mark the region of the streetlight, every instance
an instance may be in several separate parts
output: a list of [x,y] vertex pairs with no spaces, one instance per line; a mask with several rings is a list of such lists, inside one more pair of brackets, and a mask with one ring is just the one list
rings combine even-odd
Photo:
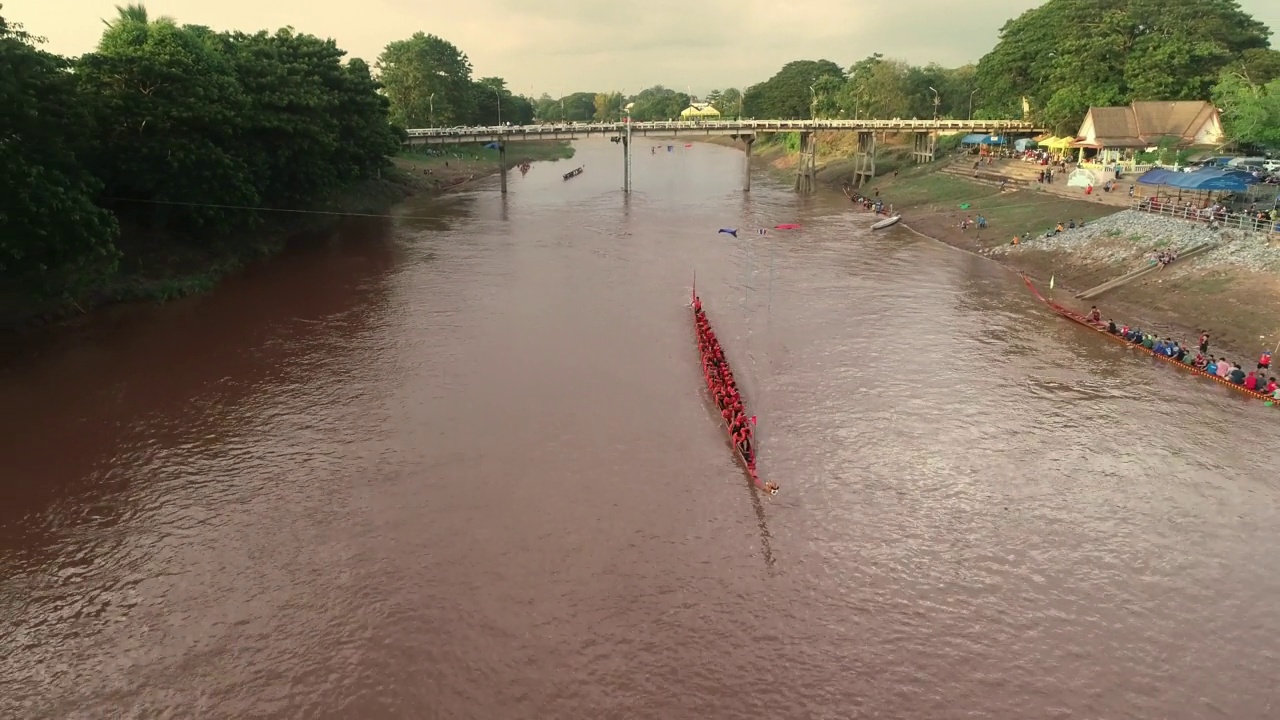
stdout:
[[927,88],[934,93],[934,121],[938,120],[939,115],[938,110],[940,103],[940,97],[938,91],[931,86]]
[[434,115],[434,93],[429,94],[430,118],[430,126],[435,128]]
[[851,74],[848,83],[852,86],[855,105],[855,115],[854,120],[858,120],[858,110],[860,93],[858,92],[858,88],[855,81],[858,73],[856,69]]
[[815,86],[811,85],[810,88],[812,96],[811,107],[811,122],[816,120],[816,91]]
[[974,96],[980,89],[974,89],[971,93],[969,103],[969,120],[972,121],[973,117],[973,100]]
[[495,97],[497,101],[497,125],[500,126],[502,125],[501,116],[501,97],[499,89],[495,87],[496,88],[492,88],[495,94]]

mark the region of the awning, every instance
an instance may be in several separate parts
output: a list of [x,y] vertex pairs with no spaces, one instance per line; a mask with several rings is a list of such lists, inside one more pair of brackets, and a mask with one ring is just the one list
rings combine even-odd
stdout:
[[969,134],[963,137],[961,143],[963,145],[974,145],[983,144],[984,139],[988,137],[986,134]]
[[988,145],[997,145],[1003,142],[1001,136],[991,135],[993,136],[986,136],[981,140],[981,144]]
[[1073,143],[1074,139],[1070,137],[1063,137],[1061,138],[1053,138],[1041,144],[1044,147],[1060,150],[1068,148]]
[[1198,191],[1217,191],[1244,192],[1252,185],[1258,183],[1259,179],[1246,172],[1241,171],[1210,168],[1188,173],[1175,173],[1178,177],[1172,180],[1168,184],[1175,187]]
[[1137,179],[1138,183],[1149,185],[1159,185],[1194,191],[1216,191],[1243,192],[1260,181],[1251,174],[1238,170],[1207,168],[1188,173],[1171,171],[1157,168],[1145,173]]
[[1140,184],[1149,185],[1168,185],[1171,177],[1181,174],[1176,172],[1159,168],[1153,168],[1137,178],[1136,182]]

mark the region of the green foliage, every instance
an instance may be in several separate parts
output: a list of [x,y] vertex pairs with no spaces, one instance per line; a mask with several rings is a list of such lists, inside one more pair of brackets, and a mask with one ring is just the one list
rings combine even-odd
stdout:
[[78,96],[75,78],[68,72],[69,62],[38,49],[29,35],[0,17],[0,295],[66,296],[78,292],[97,277],[113,271],[118,254],[113,243],[117,233],[115,218],[92,202],[101,185],[80,163],[77,156],[93,141],[90,118]]
[[707,100],[725,117],[739,117],[742,115],[743,103],[743,96],[741,91],[736,88],[728,88],[722,92],[716,90],[717,96],[713,98],[709,95]]
[[408,128],[443,127],[465,124],[475,115],[476,95],[471,79],[471,65],[466,55],[450,42],[436,36],[418,32],[408,39],[389,43],[378,59],[376,65],[387,96],[391,101],[391,120],[399,126]]
[[1254,50],[1254,62],[1267,61],[1256,53],[1267,49],[1269,32],[1266,26],[1242,11],[1234,0],[1052,0],[1004,24],[996,46],[979,61],[976,76],[982,112],[994,115],[1019,116],[1024,96],[1038,119],[1058,132],[1074,131],[1091,105],[1118,105],[1140,100],[1206,100],[1222,69]]
[[1264,84],[1256,84],[1242,72],[1223,71],[1222,78],[1212,91],[1214,100],[1222,110],[1224,129],[1230,138],[1241,143],[1271,149],[1280,149],[1280,76]]
[[621,93],[617,92],[597,93],[594,98],[594,114],[593,119],[600,122],[617,122],[621,117],[627,102]]
[[332,42],[286,29],[273,33],[216,33],[205,27],[180,25],[168,18],[151,19],[142,5],[129,5],[108,22],[96,50],[72,62],[38,50],[30,37],[0,18],[0,298],[6,311],[20,298],[59,298],[67,302],[132,284],[115,273],[165,265],[164,257],[203,258],[210,278],[226,257],[256,251],[260,239],[242,233],[262,221],[255,207],[304,209],[378,175],[402,145],[403,132],[389,124],[389,104],[363,60],[343,61],[344,53]]
[[1141,151],[1135,154],[1135,159],[1141,163],[1159,164],[1169,166],[1187,164],[1193,153],[1191,150],[1179,150],[1175,139],[1165,139],[1160,141],[1155,150],[1151,151]]
[[[840,67],[828,60],[798,60],[788,63],[767,81],[752,86],[745,91],[743,102],[745,115],[749,117],[776,119],[808,119],[814,116],[816,105],[817,82],[826,76],[842,82],[844,75]],[[830,89],[833,85],[824,83],[824,88]]]
[[632,99],[633,105],[630,116],[636,121],[651,121],[674,120],[679,119],[680,112],[689,107],[691,100],[690,96],[664,87],[659,84],[642,91]]

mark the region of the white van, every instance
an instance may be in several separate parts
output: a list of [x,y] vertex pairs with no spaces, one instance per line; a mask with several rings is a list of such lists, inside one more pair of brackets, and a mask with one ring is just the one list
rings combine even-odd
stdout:
[[1266,157],[1238,157],[1228,161],[1228,167],[1234,167],[1248,169],[1262,169],[1267,161]]

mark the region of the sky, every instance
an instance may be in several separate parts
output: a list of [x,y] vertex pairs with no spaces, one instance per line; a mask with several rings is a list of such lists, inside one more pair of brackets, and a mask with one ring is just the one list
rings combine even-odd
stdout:
[[[351,55],[373,62],[386,44],[421,31],[450,40],[471,58],[475,76],[501,76],[515,94],[560,96],[577,91],[619,91],[632,94],[656,84],[701,95],[714,88],[742,87],[768,79],[785,63],[797,59],[829,59],[844,67],[875,52],[921,65],[933,61],[949,67],[975,61],[993,46],[1001,24],[1044,0],[730,0],[464,0],[364,0],[358,2],[322,0],[153,0],[145,3],[152,16],[169,15],[180,22],[248,32],[290,26],[299,31],[333,39]],[[102,32],[102,19],[115,16],[114,6],[128,0],[1,0],[0,15],[47,39],[46,50],[72,56],[92,50]],[[1243,9],[1280,32],[1280,0],[1238,0]]]

